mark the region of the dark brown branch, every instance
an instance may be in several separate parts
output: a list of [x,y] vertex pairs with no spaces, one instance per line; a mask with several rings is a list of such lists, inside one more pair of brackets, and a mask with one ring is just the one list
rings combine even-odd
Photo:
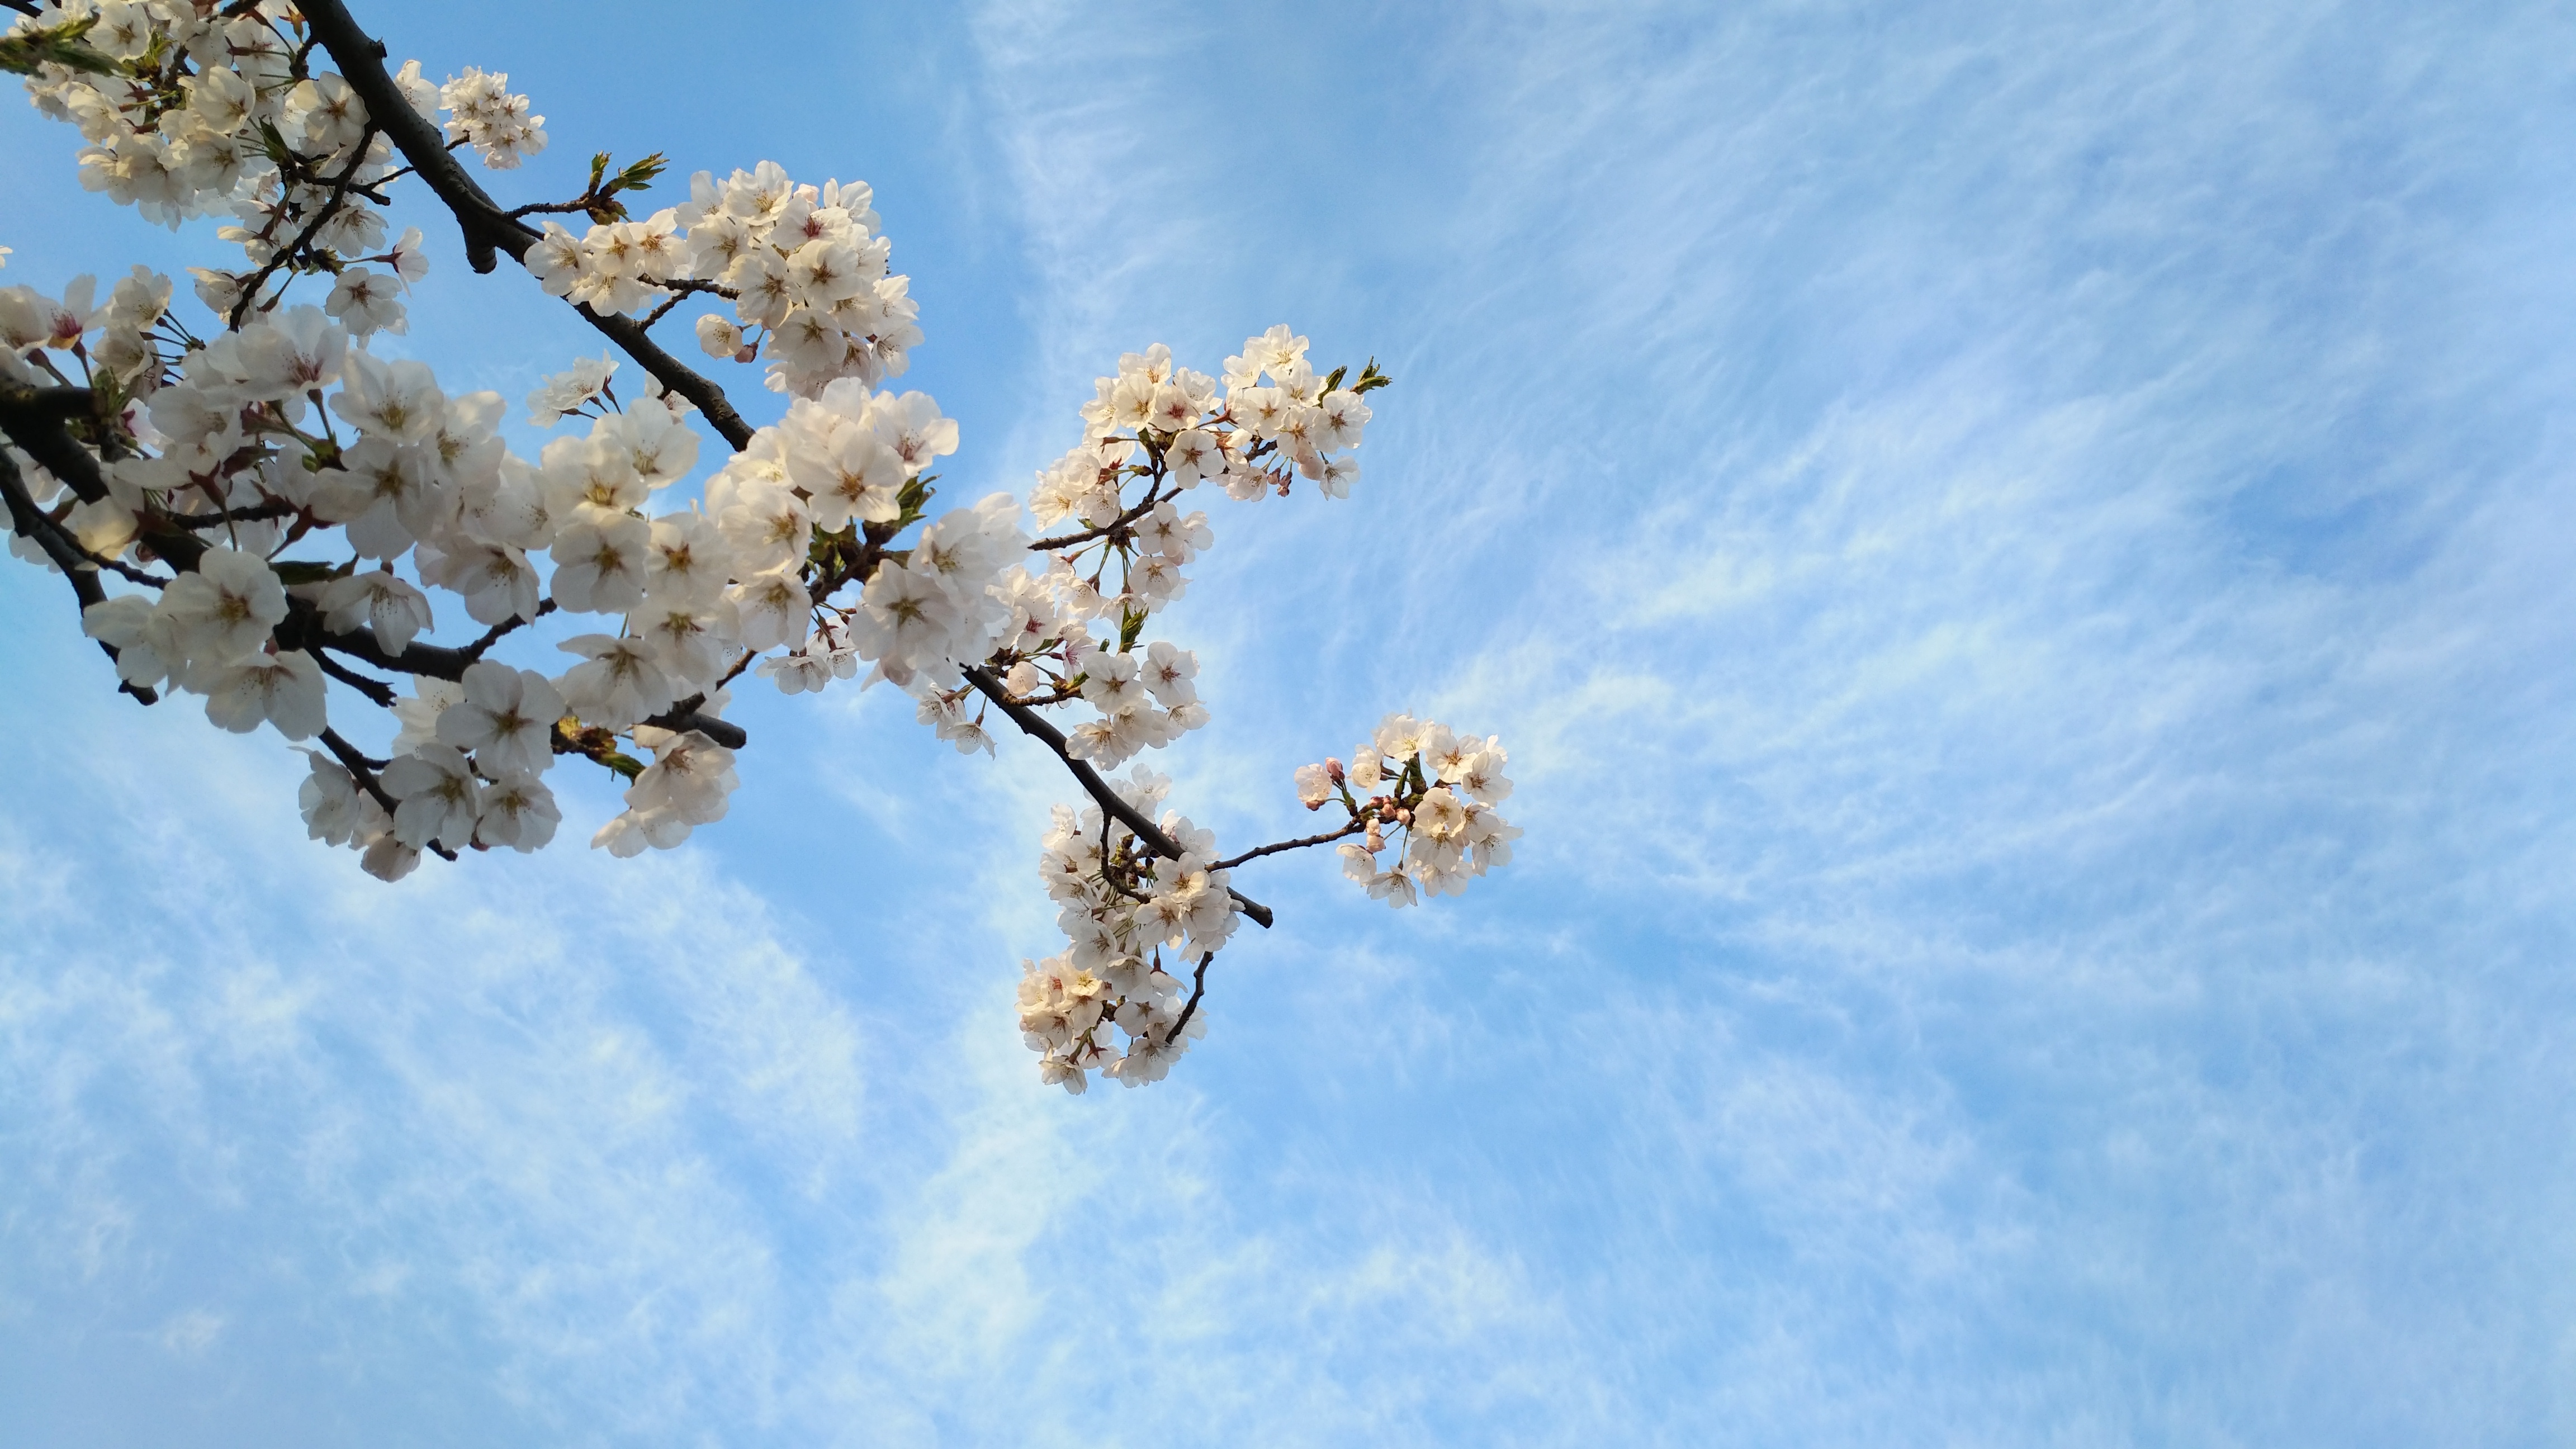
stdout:
[[[83,401],[94,398],[86,389],[18,389],[48,395],[43,402],[22,406],[8,388],[19,385],[0,384],[0,430],[60,479],[78,478],[83,472],[100,485],[100,498],[106,496],[96,459],[57,421],[45,415],[47,409],[63,407],[63,393],[76,393]],[[84,546],[72,531],[33,504],[32,495],[27,495],[32,515],[28,531],[58,562],[65,551],[78,559],[81,569],[111,571],[133,582],[159,589],[169,581],[116,558],[101,555]],[[203,548],[183,538],[176,549],[162,550],[191,560]],[[90,502],[80,488],[75,486],[74,493]]]
[[[986,670],[979,667],[964,670],[965,678],[1007,713],[1024,732],[1047,746],[1102,809],[1127,827],[1159,855],[1177,861],[1185,852],[1147,816],[1120,797],[1089,764],[1070,755],[1064,735],[1035,711],[1015,701],[1004,686]],[[1267,930],[1273,923],[1273,912],[1267,907],[1229,888],[1229,893],[1244,913]]]
[[737,725],[699,712],[697,706],[703,702],[703,695],[683,702],[672,710],[642,721],[643,725],[679,733],[695,731],[727,749],[739,750],[747,745],[747,732]]
[[[367,153],[378,132],[372,121],[362,131],[351,158],[333,183],[331,191],[302,230],[285,248],[274,250],[270,259],[245,283],[226,324],[237,330],[256,301],[259,291],[278,270],[293,264],[296,255],[306,250],[319,230],[341,211],[358,171],[366,164]],[[281,196],[278,205],[283,209],[286,197]]]
[[1164,1040],[1166,1044],[1177,1041],[1199,1006],[1204,991],[1205,973],[1213,957],[1214,951],[1204,952],[1194,972],[1194,982],[1191,996]]
[[1216,863],[1211,869],[1230,869],[1254,859],[1273,854],[1328,843],[1364,832],[1368,824],[1367,820],[1354,820],[1338,830],[1303,838],[1283,841],[1255,848]]
[[324,673],[356,690],[378,707],[391,709],[396,698],[391,686],[385,682],[358,674],[337,663],[327,652],[313,651],[312,656]]
[[[362,32],[340,0],[304,0],[300,9],[313,35],[398,149],[455,216],[464,235],[469,263],[478,274],[493,271],[498,251],[520,260],[542,233],[513,218],[482,190],[448,149],[437,126],[413,108],[382,65],[386,47]],[[667,389],[691,401],[736,451],[747,448],[753,433],[715,383],[685,366],[653,342],[634,318],[597,312],[577,303],[580,313]]]
[[[325,727],[318,738],[339,760],[358,786],[382,808],[390,823],[398,804],[382,787],[373,771],[387,763],[370,759],[334,731]],[[452,862],[458,858],[456,851],[433,839],[428,849]]]
[[672,291],[672,295],[642,319],[640,326],[648,330],[659,322],[688,296],[696,294],[710,294],[730,298],[738,297],[739,293],[734,289],[715,282],[693,279],[671,279],[659,283]]
[[586,196],[566,202],[542,203],[532,203],[509,209],[504,215],[514,220],[535,214],[563,214],[588,213],[599,203],[597,198]]
[[42,387],[11,383],[6,385],[10,404],[14,409],[33,415],[63,420],[89,416],[95,405],[95,394],[88,388],[69,386]]
[[[492,627],[474,643],[457,649],[414,642],[396,654],[386,652],[371,630],[334,631],[328,628],[317,605],[291,595],[288,600],[289,616],[275,631],[280,648],[332,649],[381,670],[459,682],[466,668],[477,662],[496,641],[527,621],[514,619]],[[541,617],[555,608],[551,599],[542,602],[536,614]]]
[[458,651],[467,664],[477,661],[500,639],[538,618],[542,618],[556,610],[557,606],[554,600],[547,598],[540,602],[533,616],[525,618],[515,616],[491,627],[477,640]]
[[1101,538],[1131,526],[1141,519],[1159,503],[1177,495],[1177,490],[1171,495],[1158,495],[1159,480],[1154,487],[1150,487],[1140,502],[1108,523],[1094,528],[1052,538],[1038,540],[1027,547],[1033,552],[1044,552]]
[[167,514],[162,516],[171,526],[192,531],[207,530],[239,523],[292,518],[303,512],[297,505],[280,500],[236,508],[227,508],[211,514]]
[[0,381],[0,431],[85,502],[99,502],[109,495],[97,458],[73,439],[62,423],[66,416],[90,414],[95,407],[95,399],[88,389],[43,388],[12,381]]
[[[34,504],[13,461],[4,450],[0,450],[0,493],[16,531],[34,539],[66,576],[83,610],[106,599],[95,572],[84,566],[84,560],[68,541],[58,535],[51,522]],[[147,706],[157,702],[158,695],[151,689],[125,682],[120,675],[119,688]],[[119,650],[103,641],[98,644],[112,663],[119,658]]]
[[381,670],[453,681],[460,681],[466,666],[476,661],[462,650],[414,642],[398,653],[387,653],[370,629],[335,632],[325,625],[320,608],[309,601],[289,595],[287,618],[276,627],[275,636],[280,649],[309,648],[319,659],[321,650],[333,650]]

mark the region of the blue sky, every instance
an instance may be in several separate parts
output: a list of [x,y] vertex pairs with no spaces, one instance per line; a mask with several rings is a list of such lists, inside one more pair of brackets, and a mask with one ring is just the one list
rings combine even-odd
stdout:
[[[2576,20],[2552,5],[1947,4],[1097,7],[1025,1],[878,11],[378,5],[361,17],[432,71],[504,68],[548,116],[553,148],[502,194],[565,195],[591,149],[869,180],[924,317],[911,377],[964,422],[959,487],[1016,486],[1073,440],[1091,377],[1153,340],[1206,367],[1274,321],[1393,372],[1349,503],[1225,507],[1174,630],[1202,652],[1216,722],[1169,759],[1192,815],[1245,843],[1297,827],[1286,774],[1406,706],[1507,740],[1520,859],[1461,899],[1393,915],[1308,858],[1245,873],[1281,926],[1226,953],[1206,1041],[1165,1085],[1073,1099],[1040,1087],[1008,1015],[1017,959],[1049,941],[1033,838],[1064,783],[1026,750],[960,761],[886,692],[743,702],[754,741],[732,817],[675,854],[617,863],[568,839],[531,863],[475,859],[385,888],[301,836],[290,749],[116,697],[54,580],[1,569],[0,720],[16,751],[0,844],[0,1444],[2560,1445],[2576,1434],[2576,888],[2575,534]],[[405,343],[452,387],[525,391],[594,340],[523,277],[475,278],[417,198],[436,266]],[[21,111],[0,130],[11,283],[206,255],[77,190],[72,132]]]

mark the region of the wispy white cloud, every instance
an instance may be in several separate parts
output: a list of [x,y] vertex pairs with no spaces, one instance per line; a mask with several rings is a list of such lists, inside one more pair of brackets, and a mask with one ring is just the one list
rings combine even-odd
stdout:
[[[295,1439],[277,1404],[379,1441],[1531,1443],[2553,1442],[2567,1429],[2565,1096],[2569,694],[2561,256],[2576,231],[2552,70],[2568,24],[2538,8],[2147,8],[1507,6],[1463,18],[1383,8],[1220,16],[1011,3],[967,19],[998,177],[961,191],[1015,205],[1039,360],[1024,408],[977,445],[996,478],[1062,447],[1090,376],[1159,339],[1209,360],[1275,320],[1396,371],[1352,502],[1229,508],[1176,627],[1207,652],[1218,724],[1174,759],[1185,806],[1243,839],[1298,825],[1280,776],[1405,705],[1504,733],[1516,753],[1523,860],[1461,901],[1391,917],[1307,861],[1247,875],[1284,923],[1233,950],[1184,1081],[1072,1102],[1039,1091],[1007,1024],[1011,958],[1046,939],[1031,828],[1066,790],[1039,759],[950,760],[885,692],[761,722],[738,816],[684,856],[619,866],[568,847],[519,873],[474,860],[385,891],[296,837],[284,752],[81,691],[96,658],[14,643],[6,718],[36,764],[0,824],[0,1398],[38,1401],[44,1438]],[[21,570],[6,595],[30,619],[60,603]]]

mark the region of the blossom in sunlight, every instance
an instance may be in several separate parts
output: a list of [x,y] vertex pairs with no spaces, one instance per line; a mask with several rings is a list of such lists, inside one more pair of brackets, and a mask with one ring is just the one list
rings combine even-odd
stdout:
[[[116,71],[38,60],[24,81],[38,111],[79,130],[81,184],[161,224],[208,217],[219,264],[189,268],[198,316],[169,277],[145,268],[0,289],[0,381],[50,392],[42,418],[7,418],[10,554],[69,576],[81,621],[137,700],[194,694],[215,727],[313,742],[296,805],[309,834],[391,881],[435,855],[543,850],[564,820],[559,759],[619,780],[624,807],[590,836],[614,857],[673,847],[728,815],[749,734],[722,714],[746,674],[793,696],[890,682],[934,738],[969,756],[1030,736],[1058,754],[1088,800],[1057,812],[1040,854],[1064,949],[1025,968],[1020,1013],[1044,1080],[1081,1092],[1096,1070],[1129,1086],[1161,1079],[1206,1030],[1205,975],[1245,918],[1270,919],[1232,880],[1247,859],[1326,842],[1379,898],[1451,894],[1506,859],[1516,831],[1493,812],[1510,793],[1500,743],[1393,716],[1353,764],[1297,767],[1298,803],[1348,814],[1345,828],[1223,857],[1212,834],[1164,804],[1170,780],[1133,762],[1207,726],[1209,666],[1164,627],[1216,543],[1209,512],[1184,498],[1347,497],[1381,372],[1315,366],[1308,337],[1274,326],[1209,374],[1159,344],[1123,354],[1074,411],[1073,444],[1020,493],[958,491],[961,427],[928,392],[895,388],[924,333],[867,184],[800,181],[774,161],[689,177],[685,200],[629,210],[665,163],[597,156],[579,195],[511,209],[539,230],[501,238],[452,156],[508,171],[547,145],[546,129],[505,73],[470,67],[434,83],[415,61],[343,68],[330,30],[285,1],[80,0],[12,20],[16,37],[73,24]],[[559,429],[529,458],[511,450],[499,393],[445,388],[429,363],[397,352],[441,207],[466,216],[468,255],[488,268],[506,241],[542,294],[585,309],[613,347],[547,376],[523,398],[531,426]],[[786,399],[775,423],[749,427],[710,380],[643,336],[665,320]],[[732,451],[701,474],[705,437]]]

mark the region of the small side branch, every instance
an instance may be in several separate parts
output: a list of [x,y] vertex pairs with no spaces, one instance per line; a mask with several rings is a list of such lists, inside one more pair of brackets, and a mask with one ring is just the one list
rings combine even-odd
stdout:
[[378,133],[372,122],[363,129],[348,163],[334,180],[328,196],[291,243],[275,252],[244,285],[228,319],[228,326],[237,331],[258,299],[259,292],[280,269],[291,267],[325,225],[343,209],[357,173],[365,166],[367,153]]
[[[388,820],[392,819],[398,804],[382,787],[374,772],[386,763],[366,756],[333,730],[325,727],[318,737],[348,771],[359,788],[382,808]],[[458,858],[457,851],[433,839],[428,849],[451,862]]]
[[354,689],[378,707],[390,709],[394,705],[396,697],[390,684],[361,675],[341,665],[326,652],[317,652],[312,656],[325,674]]
[[108,488],[96,457],[79,444],[62,425],[66,417],[88,415],[96,404],[89,389],[55,387],[41,388],[23,383],[0,381],[0,431],[85,502],[95,503],[108,498]]
[[1109,523],[1069,534],[1038,540],[1027,546],[1030,552],[1048,552],[1108,536],[1122,529],[1131,527],[1151,512],[1153,508],[1176,494],[1159,494],[1157,488],[1149,487],[1143,499]]
[[526,625],[555,611],[558,605],[550,597],[540,602],[533,616],[513,618],[492,626],[477,640],[457,651],[464,664],[476,662],[500,639]]
[[1215,952],[1211,951],[1203,954],[1194,971],[1193,989],[1191,995],[1166,1038],[1166,1042],[1178,1040],[1198,1008],[1204,992],[1206,972]]
[[704,294],[735,298],[740,294],[734,289],[711,281],[695,279],[672,279],[658,283],[671,290],[672,295],[646,315],[639,324],[641,328],[648,330],[657,324],[690,295]]
[[1216,863],[1214,869],[1230,869],[1254,859],[1278,853],[1329,843],[1365,832],[1368,821],[1354,820],[1342,828],[1329,832],[1302,838],[1278,842],[1255,848]]
[[[995,703],[1025,732],[1047,746],[1102,809],[1127,827],[1161,857],[1178,860],[1184,852],[1163,830],[1117,794],[1090,765],[1069,755],[1065,736],[1035,711],[1014,700],[1007,689],[985,669],[976,667],[964,670],[965,679]],[[1244,914],[1266,929],[1273,925],[1273,911],[1230,887],[1228,891]]]
[[[0,450],[0,502],[4,502],[16,532],[33,538],[65,576],[83,610],[106,599],[96,574],[80,555],[67,543],[33,502],[14,463],[5,450]],[[152,690],[119,680],[119,688],[147,706],[157,702],[158,695]],[[99,646],[113,664],[119,657],[119,650],[101,640]]]

